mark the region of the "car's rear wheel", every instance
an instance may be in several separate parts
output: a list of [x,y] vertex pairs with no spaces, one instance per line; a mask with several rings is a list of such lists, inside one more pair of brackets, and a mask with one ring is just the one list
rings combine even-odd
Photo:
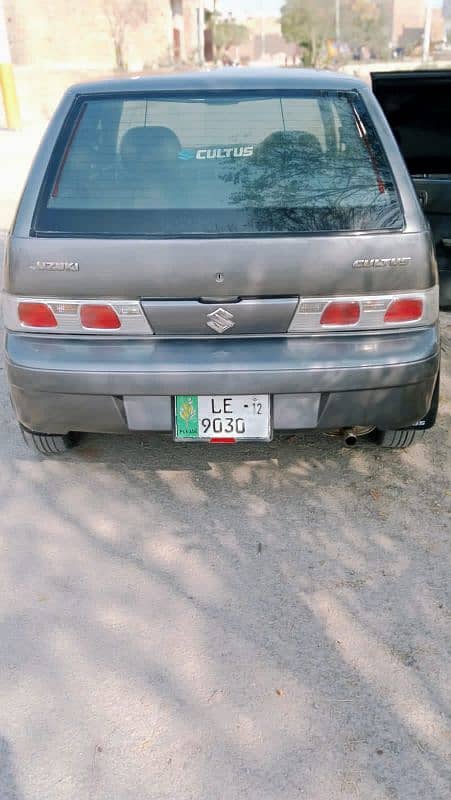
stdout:
[[38,453],[45,456],[57,456],[65,453],[78,444],[78,438],[76,435],[71,433],[63,435],[59,434],[47,434],[30,431],[21,425],[20,426],[23,438],[28,447]]
[[424,434],[424,430],[418,429],[402,429],[398,430],[377,430],[375,433],[375,441],[379,446],[390,449],[404,449],[413,445],[421,441]]
[[377,429],[372,436],[373,440],[381,447],[392,449],[404,449],[413,445],[421,441],[425,431],[433,427],[436,421],[438,411],[440,384],[440,373],[437,377],[433,393],[429,410],[422,420],[418,423],[418,427],[394,430],[381,430]]

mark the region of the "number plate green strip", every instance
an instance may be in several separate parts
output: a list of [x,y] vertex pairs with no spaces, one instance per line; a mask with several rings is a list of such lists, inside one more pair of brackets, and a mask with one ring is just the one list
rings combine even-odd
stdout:
[[175,397],[175,403],[176,437],[183,439],[198,438],[199,434],[198,409],[198,396],[193,396],[182,395]]

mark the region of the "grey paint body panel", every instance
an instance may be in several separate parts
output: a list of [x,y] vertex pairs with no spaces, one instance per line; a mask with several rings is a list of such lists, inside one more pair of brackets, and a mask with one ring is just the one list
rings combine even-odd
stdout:
[[145,396],[133,395],[131,396],[124,396],[124,407],[127,423],[129,430],[171,431],[173,406],[171,396]]
[[[176,240],[12,239],[10,244],[9,267],[5,273],[5,289],[12,294],[45,297],[85,297],[186,299],[210,296],[267,296],[300,295],[307,297],[352,293],[386,292],[430,288],[437,280],[436,267],[429,235],[424,232],[413,234],[389,233],[286,237],[251,239],[230,239],[225,242],[212,239]],[[373,269],[353,269],[352,264],[357,259],[396,257],[411,257],[408,266]],[[79,272],[50,272],[31,270],[30,266],[35,260],[78,261]],[[224,273],[224,281],[218,285],[216,278],[218,272]]]
[[198,340],[136,340],[114,341],[65,338],[8,333],[6,338],[7,376],[13,385],[38,391],[121,395],[194,393],[282,393],[364,389],[418,382],[435,376],[439,355],[439,335],[437,327],[411,332],[376,335],[353,335],[244,339]]
[[[293,393],[273,396],[274,430],[297,430],[305,427],[323,429],[350,427],[355,425],[374,426],[384,429],[395,429],[413,424],[424,416],[431,404],[434,382],[430,379],[418,383],[370,390],[332,391],[322,393],[302,394]],[[106,395],[74,395],[52,392],[42,392],[24,391],[12,385],[11,396],[18,420],[28,429],[51,433],[66,433],[70,431],[111,433],[126,433],[132,430],[161,431],[171,432],[172,423],[172,398],[168,396],[134,396],[134,423],[128,424],[122,399]]]
[[167,336],[193,335],[197,334],[217,336],[217,332],[208,326],[209,315],[220,308],[230,315],[234,326],[229,328],[229,335],[237,336],[247,334],[267,334],[287,332],[298,303],[298,297],[292,298],[265,298],[239,299],[235,302],[226,302],[219,300],[212,303],[193,300],[151,301],[143,301],[142,306],[155,334]]
[[[128,428],[132,430],[171,431],[172,427],[173,411],[172,398],[168,396],[133,396],[124,398],[124,405]],[[287,430],[303,428],[316,428],[318,420],[318,412],[321,399],[321,393],[309,393],[303,394],[275,395],[273,405],[273,425],[275,430]]]
[[325,428],[356,425],[374,425],[389,428],[411,425],[424,416],[429,408],[439,366],[439,335],[437,327],[410,332],[375,335],[352,335],[279,338],[176,340],[131,340],[119,341],[52,337],[8,333],[6,339],[7,373],[17,417],[28,428],[45,432],[62,433],[72,430],[108,432],[125,432],[130,429],[126,418],[130,414],[131,429],[170,430],[168,412],[173,394],[270,393],[274,395],[274,429],[294,429],[307,426]]

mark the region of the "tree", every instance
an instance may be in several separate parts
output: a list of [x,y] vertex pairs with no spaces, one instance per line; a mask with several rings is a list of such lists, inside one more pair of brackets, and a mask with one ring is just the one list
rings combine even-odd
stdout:
[[136,28],[141,24],[146,23],[148,18],[148,7],[145,0],[104,0],[104,13],[106,17],[109,29],[113,42],[115,53],[115,61],[117,70],[127,70],[127,66],[125,53],[126,33],[128,28]]
[[360,45],[371,45],[374,50],[381,43],[382,25],[382,16],[380,6],[373,0],[352,0],[350,4],[350,20],[349,31],[350,39]]
[[281,24],[282,34],[287,41],[296,43],[303,50],[304,62],[305,66],[318,66],[320,59],[322,46],[327,38],[333,35],[334,29],[334,10],[335,4],[328,0],[286,0],[281,10]]
[[212,27],[213,35],[213,41],[216,53],[219,57],[232,46],[238,46],[244,43],[249,37],[249,32],[246,26],[238,23],[232,19],[215,20]]
[[341,41],[345,42],[355,50],[365,46],[373,53],[383,57],[388,55],[388,48],[392,33],[392,15],[391,10],[392,0],[341,0]]

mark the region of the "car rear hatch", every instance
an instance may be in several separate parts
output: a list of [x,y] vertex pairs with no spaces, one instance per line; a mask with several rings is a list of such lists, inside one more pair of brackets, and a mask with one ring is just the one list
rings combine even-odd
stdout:
[[[350,307],[347,327],[377,327],[394,294],[427,290],[434,284],[429,238],[423,230],[407,231],[403,204],[382,143],[364,103],[357,91],[260,92],[218,91],[160,95],[77,96],[55,145],[44,179],[28,237],[11,236],[5,288],[19,300],[34,297],[49,303],[56,320],[53,332],[93,332],[82,322],[98,312],[83,307],[102,299],[112,303],[120,323],[109,332],[142,332],[145,328],[132,325],[134,314],[143,313],[151,332],[160,336],[239,336],[299,333],[321,329],[322,313],[332,298],[361,302],[359,319]],[[371,316],[368,304],[376,294],[380,299]],[[139,311],[124,302],[139,302]]]

